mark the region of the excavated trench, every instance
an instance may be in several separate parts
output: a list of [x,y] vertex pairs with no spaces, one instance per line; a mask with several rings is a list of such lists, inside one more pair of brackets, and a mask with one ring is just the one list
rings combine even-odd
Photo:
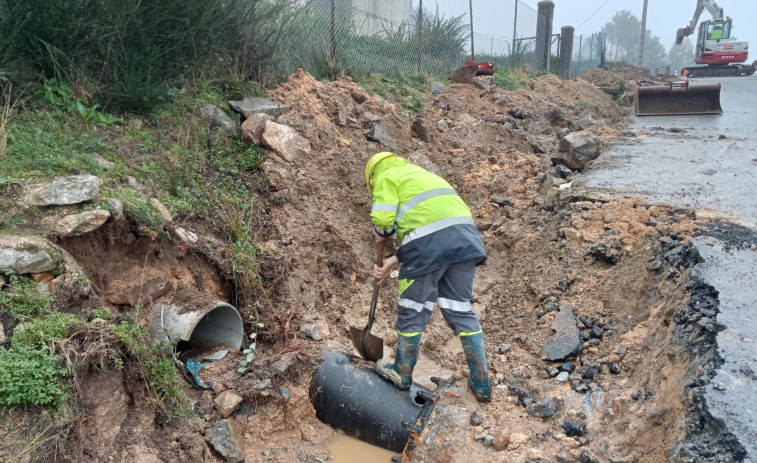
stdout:
[[[466,387],[467,368],[462,350],[437,310],[423,336],[416,381],[434,391],[431,375],[447,379],[416,446],[413,461],[525,461],[636,462],[741,461],[744,452],[730,432],[709,416],[701,394],[719,364],[715,334],[718,323],[701,322],[719,309],[712,287],[693,276],[701,260],[690,239],[704,232],[690,210],[630,197],[607,197],[588,190],[557,186],[565,183],[556,134],[581,117],[587,101],[597,122],[586,130],[610,144],[623,115],[611,98],[581,78],[564,82],[547,75],[518,91],[486,91],[472,86],[452,85],[441,95],[432,96],[419,119],[429,133],[411,133],[409,114],[365,94],[351,81],[319,82],[300,72],[270,95],[294,108],[277,121],[292,126],[312,143],[314,154],[287,163],[273,155],[263,164],[268,178],[269,223],[278,238],[258,244],[260,261],[287,262],[286,276],[277,282],[273,303],[280,318],[266,324],[253,369],[243,378],[236,372],[242,354],[232,353],[199,373],[211,390],[184,390],[193,400],[191,420],[169,420],[143,403],[144,387],[135,371],[87,372],[80,394],[84,419],[71,438],[69,461],[102,461],[115,454],[114,463],[130,461],[223,461],[200,432],[222,420],[212,401],[224,390],[236,391],[244,400],[229,418],[237,426],[247,461],[325,461],[387,459],[385,451],[356,444],[319,420],[310,396],[311,378],[323,361],[322,351],[353,353],[346,327],[364,325],[369,305],[372,244],[368,218],[370,201],[363,189],[362,169],[366,160],[382,146],[365,139],[363,120],[379,120],[406,157],[446,177],[470,206],[490,257],[474,282],[474,310],[481,315],[494,389],[492,404],[479,405]],[[199,248],[139,234],[133,224],[111,222],[96,232],[59,242],[91,283],[91,292],[62,294],[57,305],[78,310],[108,306],[122,313],[157,303],[202,306],[218,300],[234,303],[235,287]],[[393,352],[396,335],[393,328],[397,282],[395,274],[382,289],[373,333],[385,339],[387,356]],[[578,340],[569,355],[550,361],[543,348],[558,333],[553,328],[558,314],[572,313]]]

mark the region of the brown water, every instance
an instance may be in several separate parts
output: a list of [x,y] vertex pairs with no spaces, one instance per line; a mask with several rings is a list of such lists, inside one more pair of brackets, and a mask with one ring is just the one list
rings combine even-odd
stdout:
[[348,436],[335,431],[332,437],[326,446],[332,457],[328,462],[339,463],[353,463],[357,461],[361,463],[390,463],[393,456],[400,455],[395,453]]

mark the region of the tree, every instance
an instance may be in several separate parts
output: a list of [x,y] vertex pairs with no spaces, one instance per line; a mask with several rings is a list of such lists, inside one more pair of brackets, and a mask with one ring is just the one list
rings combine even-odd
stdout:
[[[628,10],[621,10],[614,15],[611,21],[605,24],[601,30],[607,34],[607,41],[608,51],[607,56],[610,61],[620,61],[630,63],[638,62],[639,37],[641,26],[641,21]],[[652,69],[668,66],[668,56],[665,48],[661,43],[659,37],[653,36],[651,30],[647,30],[645,37],[645,48],[643,66]]]

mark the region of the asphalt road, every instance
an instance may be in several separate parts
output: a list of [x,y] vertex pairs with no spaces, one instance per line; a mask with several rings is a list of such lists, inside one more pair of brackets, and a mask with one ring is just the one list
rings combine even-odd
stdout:
[[722,84],[721,101],[724,111],[722,115],[633,117],[629,132],[605,152],[576,180],[576,184],[608,192],[629,193],[654,200],[695,207],[698,217],[721,217],[746,226],[735,231],[711,231],[691,241],[705,261],[695,268],[703,280],[718,290],[719,310],[717,321],[725,327],[717,336],[718,355],[724,361],[706,389],[705,397],[708,409],[715,418],[721,420],[747,451],[746,462],[757,462],[757,76],[738,78],[710,79],[693,79],[691,85],[718,82]]
[[632,117],[632,123],[629,128],[633,135],[620,137],[619,143],[601,155],[577,180],[577,184],[598,189],[636,194],[643,197],[696,207],[700,216],[733,216],[732,220],[747,226],[757,227],[757,132],[757,75],[751,77],[712,79],[691,79],[691,85],[722,83],[721,104],[725,113],[721,115]]

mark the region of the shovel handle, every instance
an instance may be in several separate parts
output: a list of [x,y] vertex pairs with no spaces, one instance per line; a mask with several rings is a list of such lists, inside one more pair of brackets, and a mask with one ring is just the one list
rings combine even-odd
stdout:
[[[378,296],[380,287],[378,280],[374,279],[374,285],[371,303],[367,328],[367,332],[370,332],[373,324],[377,303]],[[383,260],[384,240],[378,241],[377,248],[376,265],[382,268],[383,264]]]

